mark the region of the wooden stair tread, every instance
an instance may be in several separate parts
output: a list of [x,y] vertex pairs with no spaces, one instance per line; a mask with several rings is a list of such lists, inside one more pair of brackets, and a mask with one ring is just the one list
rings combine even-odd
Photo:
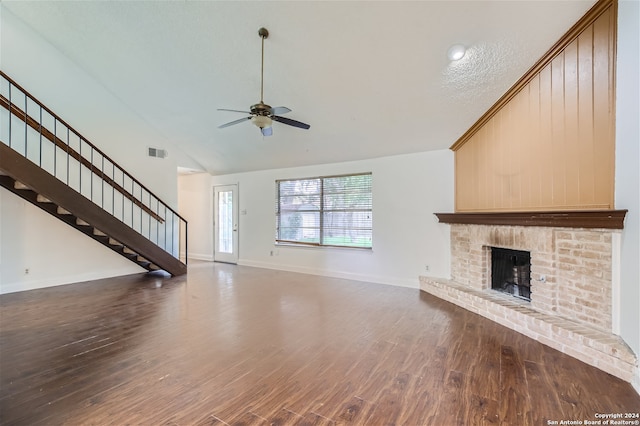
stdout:
[[32,189],[28,186],[19,181],[16,180],[14,184],[14,188],[20,190],[30,190]]
[[40,194],[38,194],[37,197],[37,202],[46,203],[52,203],[52,201]]
[[63,215],[72,215],[72,213],[65,209],[59,206],[57,208],[57,213]]
[[[107,237],[107,235],[103,232],[96,228],[94,228],[93,233],[94,235],[102,237]],[[113,241],[115,241],[114,239]],[[116,245],[115,243],[114,245]]]

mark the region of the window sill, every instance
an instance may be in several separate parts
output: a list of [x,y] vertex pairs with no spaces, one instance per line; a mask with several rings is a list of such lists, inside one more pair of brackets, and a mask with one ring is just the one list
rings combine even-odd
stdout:
[[277,247],[306,248],[304,249],[334,249],[345,250],[368,251],[373,251],[373,247],[367,247],[345,246],[324,245],[314,244],[296,243],[278,242],[274,242],[274,246]]

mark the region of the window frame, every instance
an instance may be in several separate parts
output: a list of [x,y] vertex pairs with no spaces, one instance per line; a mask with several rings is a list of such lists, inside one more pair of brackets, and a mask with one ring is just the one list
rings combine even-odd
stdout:
[[[360,172],[356,173],[293,178],[279,179],[275,181],[276,186],[275,225],[275,245],[309,247],[321,247],[350,249],[369,250],[373,249],[373,172]],[[320,180],[320,191],[318,192],[320,205],[317,210],[311,210],[313,213],[317,212],[319,216],[319,222],[318,229],[319,235],[318,242],[299,241],[279,238],[281,229],[281,215],[282,211],[281,200],[281,182],[307,181],[308,180]],[[368,212],[371,222],[370,229],[370,242],[368,246],[358,245],[348,245],[328,244],[324,243],[325,235],[328,229],[324,225],[324,214],[337,211],[357,211]],[[325,201],[324,180],[329,179],[355,177],[357,176],[369,176],[369,188],[370,192],[364,192],[370,196],[370,202],[368,208],[351,209],[341,210],[326,209],[324,205]]]

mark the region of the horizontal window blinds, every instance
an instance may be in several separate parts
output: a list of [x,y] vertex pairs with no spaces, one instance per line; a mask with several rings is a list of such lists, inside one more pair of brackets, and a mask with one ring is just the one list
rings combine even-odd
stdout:
[[277,190],[276,203],[276,242],[283,243],[330,246],[372,248],[372,173],[361,174],[280,180],[276,181]]

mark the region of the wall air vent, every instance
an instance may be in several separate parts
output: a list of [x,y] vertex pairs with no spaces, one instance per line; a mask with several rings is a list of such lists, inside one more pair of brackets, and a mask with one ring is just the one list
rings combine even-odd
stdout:
[[152,157],[161,158],[166,158],[168,155],[167,151],[163,149],[149,147],[148,150],[148,156]]

